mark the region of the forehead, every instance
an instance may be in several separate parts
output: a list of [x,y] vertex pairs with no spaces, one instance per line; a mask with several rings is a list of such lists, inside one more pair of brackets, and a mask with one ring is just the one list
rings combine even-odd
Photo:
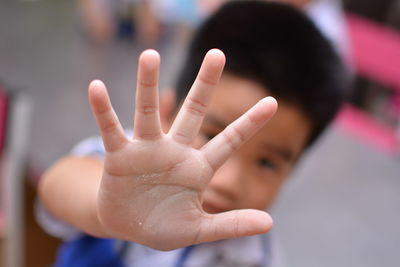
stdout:
[[[311,133],[311,122],[300,109],[295,106],[282,102],[277,99],[278,103],[278,110],[275,115],[249,142],[251,144],[284,148],[292,154],[296,158],[302,151]],[[226,126],[244,113],[261,99],[269,95],[268,90],[255,82],[229,74],[223,74],[219,83],[215,91],[208,110],[208,117],[212,117],[222,122]]]

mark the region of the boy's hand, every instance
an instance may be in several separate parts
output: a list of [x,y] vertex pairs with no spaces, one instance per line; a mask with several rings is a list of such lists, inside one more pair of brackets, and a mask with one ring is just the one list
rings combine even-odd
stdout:
[[163,133],[160,126],[158,91],[158,78],[160,58],[155,50],[147,50],[140,55],[136,96],[134,128],[134,137],[126,137],[124,132],[112,107],[104,85],[99,81],[93,81],[89,87],[90,103],[99,126],[106,150],[103,176],[98,194],[98,217],[104,229],[110,236],[139,243],[156,249],[167,250],[199,243],[263,233],[268,231],[272,225],[272,220],[267,213],[257,210],[239,210],[229,211],[218,214],[209,214],[202,210],[202,195],[214,173],[235,150],[261,128],[274,113],[277,107],[276,101],[271,96],[261,100],[257,104],[199,150],[192,148],[192,144],[199,130],[214,88],[220,77],[226,59],[221,51],[215,49],[208,52],[197,77],[184,103],[168,133]]

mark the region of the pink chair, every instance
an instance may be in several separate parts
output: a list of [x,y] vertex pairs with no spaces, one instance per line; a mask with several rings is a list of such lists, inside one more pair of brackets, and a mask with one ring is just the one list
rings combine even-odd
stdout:
[[[393,116],[396,116],[398,123],[400,120],[400,33],[354,14],[347,14],[346,17],[348,28],[349,37],[351,45],[352,61],[356,72],[361,76],[393,89],[395,97],[388,103],[388,110],[390,109]],[[356,138],[363,141],[379,150],[392,155],[398,153],[400,148],[399,143],[398,128],[382,123],[366,112],[359,109],[351,104],[348,104],[343,107],[336,120],[336,126],[347,133]]]
[[24,260],[21,256],[24,252],[24,193],[23,189],[24,183],[25,173],[27,165],[27,147],[29,135],[30,121],[32,110],[32,104],[30,99],[24,94],[17,92],[8,93],[0,87],[0,236],[2,243],[2,261],[1,266],[19,267],[24,266]]
[[[3,161],[5,150],[5,146],[6,130],[8,105],[8,97],[6,93],[7,92],[2,91],[0,87],[0,165],[0,172],[2,175],[3,171]],[[1,193],[0,195],[1,199],[0,204],[0,236],[3,237],[4,235],[5,222],[4,207],[4,203],[3,198]],[[0,178],[4,176],[0,175]],[[0,187],[1,189],[3,185],[1,185]]]

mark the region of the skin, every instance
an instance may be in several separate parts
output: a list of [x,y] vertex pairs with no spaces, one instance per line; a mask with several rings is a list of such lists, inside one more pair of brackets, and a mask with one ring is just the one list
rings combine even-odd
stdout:
[[[248,141],[230,156],[228,160],[219,168],[208,185],[204,194],[204,200],[203,207],[209,212],[220,212],[228,210],[248,208],[267,210],[271,205],[282,184],[293,169],[298,158],[302,152],[311,130],[311,122],[294,106],[281,102],[275,116]],[[239,117],[261,99],[269,95],[268,91],[260,85],[252,81],[227,74],[223,74],[216,91],[211,102],[197,141],[200,147],[206,141],[220,132],[228,125]]]
[[[237,80],[226,74],[217,86],[226,59],[221,51],[214,49],[208,52],[196,79],[176,118],[172,121],[173,97],[162,97],[160,108],[158,97],[158,76],[160,59],[158,53],[153,50],[147,50],[140,55],[136,99],[133,137],[126,136],[112,107],[104,83],[94,80],[89,87],[89,101],[101,133],[106,150],[104,164],[93,158],[66,157],[55,164],[44,175],[39,188],[39,193],[46,208],[55,216],[94,236],[115,238],[135,242],[161,250],[169,250],[198,243],[265,233],[272,227],[272,220],[264,210],[271,202],[284,178],[292,167],[305,142],[309,130],[307,120],[296,110],[288,106],[278,113],[280,119],[275,119],[275,130],[263,126],[270,120],[278,107],[275,99],[266,95],[266,91],[258,85],[242,79]],[[292,155],[287,162],[276,155],[277,147]],[[264,168],[269,160],[280,166],[277,172]],[[218,87],[215,97],[211,98],[212,92]],[[237,101],[238,97],[244,101]]]

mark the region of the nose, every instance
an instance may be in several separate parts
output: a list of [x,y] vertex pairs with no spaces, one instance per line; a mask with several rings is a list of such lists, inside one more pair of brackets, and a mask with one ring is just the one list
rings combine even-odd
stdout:
[[208,186],[213,190],[232,201],[236,200],[239,196],[244,190],[243,186],[244,186],[243,182],[244,176],[242,163],[236,157],[232,156],[217,170]]

